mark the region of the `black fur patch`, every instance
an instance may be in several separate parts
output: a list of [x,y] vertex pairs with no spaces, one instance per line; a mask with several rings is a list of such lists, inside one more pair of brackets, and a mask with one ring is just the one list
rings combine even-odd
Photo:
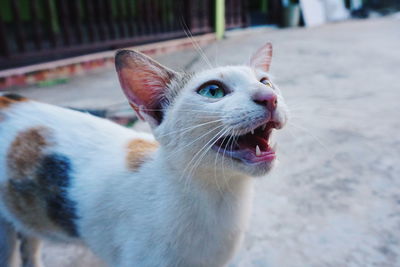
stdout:
[[12,100],[19,101],[21,101],[27,99],[17,94],[9,93],[5,94],[2,96]]
[[70,235],[77,238],[79,235],[75,222],[77,218],[76,211],[76,203],[68,198],[67,191],[71,181],[71,164],[69,159],[63,155],[57,154],[51,154],[45,156],[42,160],[37,173],[38,182],[41,184],[40,188],[44,191],[43,193],[47,206],[47,214],[52,221],[63,229]]

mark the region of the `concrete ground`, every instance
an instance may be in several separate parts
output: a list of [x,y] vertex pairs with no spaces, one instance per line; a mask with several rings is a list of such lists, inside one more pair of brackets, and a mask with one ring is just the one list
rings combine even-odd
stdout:
[[[400,20],[397,15],[378,19],[341,22],[309,29],[305,28],[278,30],[264,28],[230,33],[228,38],[203,48],[213,64],[235,64],[244,62],[255,49],[269,39],[275,46],[272,72],[284,94],[292,115],[288,127],[277,134],[280,164],[270,175],[257,181],[255,201],[252,219],[243,246],[231,266],[295,267],[380,266],[400,266],[400,82]],[[84,107],[124,106],[124,99],[120,91],[114,70],[106,70],[93,75],[77,78],[69,83],[49,88],[32,88],[23,91],[25,95],[44,101],[67,106]],[[44,252],[46,266],[74,267],[85,266],[103,266],[85,248],[47,243]],[[187,50],[158,57],[161,62],[173,68],[195,70],[206,66],[195,50]]]

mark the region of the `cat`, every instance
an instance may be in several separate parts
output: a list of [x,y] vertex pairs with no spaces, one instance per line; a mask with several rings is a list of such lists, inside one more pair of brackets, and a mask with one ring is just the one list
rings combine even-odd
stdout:
[[[25,261],[32,266],[41,267],[39,238],[84,244],[111,266],[225,266],[232,258],[241,243],[251,209],[254,177],[265,175],[275,165],[276,153],[269,142],[272,129],[281,129],[287,122],[287,109],[280,91],[268,74],[272,57],[272,45],[268,43],[257,50],[246,65],[217,67],[194,73],[180,73],[167,68],[139,52],[122,49],[116,53],[115,64],[121,86],[129,102],[139,118],[150,124],[153,135],[134,131],[97,117],[12,95],[0,96],[0,216],[25,238],[24,245],[28,252]],[[15,236],[15,232],[9,230],[9,237]]]

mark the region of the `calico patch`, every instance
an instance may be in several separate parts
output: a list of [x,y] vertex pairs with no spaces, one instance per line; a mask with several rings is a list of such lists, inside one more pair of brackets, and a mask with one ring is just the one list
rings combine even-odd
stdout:
[[27,101],[27,99],[21,96],[14,94],[6,94],[1,96],[0,97],[0,109],[9,107],[11,105],[18,102],[22,102]]
[[22,132],[16,137],[8,152],[7,163],[7,172],[9,181],[3,193],[7,206],[16,216],[20,220],[28,227],[43,234],[59,233],[60,232],[68,235],[74,237],[78,236],[78,232],[74,222],[77,218],[75,210],[75,203],[67,198],[67,190],[70,184],[72,168],[70,160],[66,157],[60,154],[50,152],[52,144],[50,130],[44,127],[35,127]]
[[127,163],[128,169],[132,171],[136,171],[141,167],[144,162],[149,159],[150,155],[158,148],[158,143],[141,139],[135,139],[128,143],[128,144]]
[[59,154],[51,154],[45,156],[42,160],[40,166],[37,171],[37,179],[39,183],[42,194],[41,197],[43,197],[46,203],[47,213],[48,216],[53,222],[59,226],[71,236],[76,237],[78,236],[78,232],[75,223],[74,223],[77,218],[76,211],[76,203],[69,199],[67,195],[67,190],[70,184],[71,164],[69,160],[66,156]]
[[50,132],[48,128],[42,127],[36,127],[20,132],[16,137],[11,145],[8,155],[7,159],[8,165],[8,175],[10,179],[19,180],[24,179],[29,179],[33,177],[41,158],[45,152],[46,147],[50,146]]

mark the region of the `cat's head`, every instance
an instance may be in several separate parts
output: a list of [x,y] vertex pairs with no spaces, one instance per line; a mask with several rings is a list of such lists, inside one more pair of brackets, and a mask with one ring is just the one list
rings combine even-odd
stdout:
[[215,172],[238,172],[255,176],[265,174],[272,167],[276,157],[275,152],[270,143],[270,136],[273,129],[280,129],[286,124],[287,114],[285,103],[280,91],[268,73],[272,55],[272,45],[268,43],[254,53],[247,65],[219,67],[202,71],[197,73],[178,73],[167,68],[138,52],[125,50],[119,51],[116,56],[116,67],[122,88],[130,103],[140,118],[146,121],[151,125],[154,134],[166,155],[170,157],[171,163],[182,169],[189,175],[198,170]]

